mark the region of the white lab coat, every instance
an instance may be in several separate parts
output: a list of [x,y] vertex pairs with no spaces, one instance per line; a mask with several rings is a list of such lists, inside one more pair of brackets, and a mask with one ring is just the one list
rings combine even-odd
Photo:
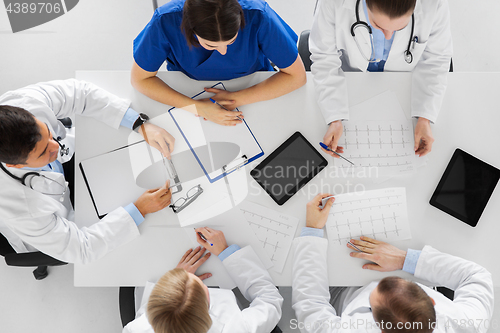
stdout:
[[[283,300],[269,274],[252,248],[248,246],[232,254],[223,261],[223,265],[245,298],[251,302],[250,306],[242,311],[238,306],[232,290],[209,288],[210,302],[209,313],[213,324],[207,333],[269,333],[277,324],[281,317],[281,308]],[[145,313],[149,296],[153,286],[147,286],[142,301],[141,306],[137,313],[135,320],[131,322],[124,328],[123,333],[154,333]]]
[[[0,231],[18,253],[38,250],[55,258],[69,263],[87,263],[103,256],[108,252],[138,236],[139,232],[134,221],[124,208],[118,208],[94,225],[80,229],[73,221],[74,212],[69,199],[69,188],[61,203],[60,198],[42,194],[23,185],[0,170]],[[29,111],[41,121],[46,123],[54,136],[64,138],[61,142],[70,147],[70,155],[59,161],[69,160],[74,152],[74,137],[66,135],[66,129],[57,119],[73,116],[77,114],[97,119],[117,129],[130,103],[111,94],[90,83],[71,79],[63,81],[54,81],[32,85],[18,90],[8,92],[0,97],[0,105],[9,105],[23,108]],[[39,172],[48,175],[64,184],[64,177],[59,172]],[[27,171],[11,168],[7,168],[12,174],[22,177]]]
[[[415,21],[414,36],[418,36],[418,42],[412,50],[413,60],[412,64],[407,64],[403,56],[410,38],[411,28],[411,22],[403,30],[395,32],[393,43],[383,71],[390,72],[405,72],[412,71],[411,111],[412,117],[424,117],[435,123],[439,112],[446,89],[447,79],[452,53],[452,46],[448,0],[418,0],[414,12]],[[327,123],[341,119],[349,119],[349,114],[346,82],[343,71],[367,71],[368,62],[361,54],[351,33],[351,25],[356,22],[355,13],[356,0],[320,0],[314,19],[309,41],[312,64],[311,70],[313,74],[318,103]],[[359,8],[360,21],[368,22],[361,1]]]
[[[328,239],[311,236],[304,236],[294,240],[292,247],[293,259],[292,304],[298,320],[294,325],[300,328],[301,332],[327,333],[346,332],[381,332],[376,328],[370,308],[369,297],[372,290],[377,286],[378,282],[373,282],[357,291],[349,298],[345,300],[342,314],[337,314],[335,309],[329,303],[330,296],[328,286],[327,259],[327,251]],[[434,332],[486,332],[493,310],[493,285],[491,274],[484,268],[472,262],[440,252],[429,246],[425,246],[421,253],[416,268],[415,277],[455,290],[454,301],[450,300],[440,293],[426,286],[419,284],[426,293],[436,301],[435,307],[437,319],[437,325]],[[469,318],[473,320],[474,326],[459,325],[468,322]]]

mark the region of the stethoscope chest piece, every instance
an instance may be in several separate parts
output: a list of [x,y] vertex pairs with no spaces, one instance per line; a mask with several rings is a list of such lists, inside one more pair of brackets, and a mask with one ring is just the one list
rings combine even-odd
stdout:
[[404,53],[404,57],[405,61],[409,64],[411,64],[413,60],[413,56],[411,52],[408,50],[407,49]]

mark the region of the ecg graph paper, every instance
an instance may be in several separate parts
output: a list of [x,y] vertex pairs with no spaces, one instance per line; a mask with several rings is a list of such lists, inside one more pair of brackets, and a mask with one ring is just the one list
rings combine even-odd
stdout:
[[274,265],[273,269],[279,273],[282,272],[295,235],[299,220],[298,218],[292,217],[253,203],[244,201],[239,207],[243,213],[248,223],[251,227],[270,259]]
[[343,194],[335,196],[336,199],[330,211],[326,225],[327,235],[331,244],[338,245],[345,245],[350,239],[365,236],[379,240],[386,241],[411,239],[411,234],[408,219],[405,188],[386,188],[388,189]]
[[[384,175],[398,173],[412,172],[415,168],[414,140],[412,124],[409,120],[404,121],[386,121],[382,122],[374,121],[352,121],[344,122],[344,132],[338,144],[344,148],[343,156],[354,163],[357,168],[377,167],[379,173]],[[340,159],[340,168],[351,168],[350,164]]]

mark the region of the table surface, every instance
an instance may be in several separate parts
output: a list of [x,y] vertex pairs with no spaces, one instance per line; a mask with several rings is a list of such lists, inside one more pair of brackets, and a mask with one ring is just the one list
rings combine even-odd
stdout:
[[[500,214],[499,191],[495,190],[477,226],[473,228],[429,205],[429,200],[454,150],[458,147],[495,166],[500,168],[500,154],[496,153],[500,140],[498,103],[496,87],[500,86],[500,73],[449,73],[447,91],[437,123],[432,126],[435,141],[426,165],[410,175],[394,177],[382,183],[375,183],[371,180],[331,177],[335,159],[325,155],[330,165],[281,207],[277,206],[249,176],[249,194],[247,200],[299,218],[296,237],[305,223],[305,204],[319,192],[352,192],[354,188],[370,190],[391,187],[405,187],[407,192],[408,212],[412,236],[410,240],[394,242],[395,247],[421,249],[428,244],[441,251],[474,261],[487,268],[493,275],[495,286],[500,286],[500,268],[493,250],[500,227],[497,220]],[[178,253],[182,253],[192,244],[186,244],[185,248],[173,249],[165,240],[171,227],[179,226],[175,214],[168,209],[148,215],[140,227],[141,237],[115,250],[96,262],[86,265],[75,265],[75,286],[109,286],[144,285],[147,280],[155,281],[176,262]],[[308,72],[308,82],[304,87],[276,99],[241,107],[247,122],[266,154],[245,168],[247,173],[295,131],[299,131],[312,143],[321,141],[327,127],[316,103],[312,76]],[[406,115],[410,114],[411,73],[346,73],[350,105],[355,105],[388,90],[394,91]],[[77,116],[76,163],[127,144],[130,129],[121,128],[116,131],[93,119]],[[129,71],[79,71],[76,78],[92,82],[121,97],[130,99],[135,110],[146,113],[152,118],[166,112],[169,107],[149,99],[131,88]],[[382,273],[362,270],[364,261],[349,257],[347,248],[330,246],[328,256],[330,285],[362,285],[389,275],[397,275],[409,278],[414,278],[405,272]],[[75,194],[76,202],[76,223],[80,226],[88,226],[98,221],[81,173],[77,167]],[[193,95],[217,82],[194,81],[177,72],[161,72],[157,75],[174,88],[188,96]],[[262,72],[224,83],[228,90],[242,89],[266,79],[271,73]],[[282,274],[269,269],[276,285],[291,286],[291,257],[289,256]],[[165,224],[167,228],[158,228],[157,224]]]

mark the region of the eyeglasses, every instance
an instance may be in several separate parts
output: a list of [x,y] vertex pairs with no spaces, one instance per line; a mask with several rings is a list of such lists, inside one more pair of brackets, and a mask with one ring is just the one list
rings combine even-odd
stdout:
[[178,199],[173,203],[175,204],[170,205],[174,213],[178,213],[188,206],[198,198],[203,192],[203,190],[199,184],[188,190],[186,194],[186,198],[182,197]]

